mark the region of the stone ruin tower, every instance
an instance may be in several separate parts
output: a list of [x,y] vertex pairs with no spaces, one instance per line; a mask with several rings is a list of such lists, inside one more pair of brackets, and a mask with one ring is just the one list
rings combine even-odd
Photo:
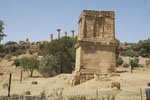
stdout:
[[79,84],[94,77],[94,75],[102,75],[114,72],[116,71],[116,45],[117,45],[115,37],[115,15],[114,11],[101,11],[87,10],[83,10],[79,17],[78,26],[78,36],[76,46],[76,59],[75,72],[73,73],[73,77],[72,84],[74,85]]

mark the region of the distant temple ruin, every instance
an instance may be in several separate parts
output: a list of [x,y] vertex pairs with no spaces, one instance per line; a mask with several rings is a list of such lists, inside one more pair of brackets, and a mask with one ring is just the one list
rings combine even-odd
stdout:
[[[24,44],[37,45],[48,43],[49,41],[40,41],[34,42],[30,42],[28,38],[26,38],[26,41],[21,40],[17,42],[19,43],[16,44],[21,44],[19,45]],[[57,39],[60,39],[60,33],[61,29],[57,29]],[[71,30],[71,38],[74,38],[74,34],[75,30]],[[50,43],[53,39],[53,34],[52,33],[48,36],[50,36],[49,40],[50,40]],[[64,32],[64,37],[67,37],[67,32]]]
[[73,74],[74,76],[72,82],[73,85],[79,84],[94,77],[94,73],[95,75],[99,75],[111,73],[116,71],[116,47],[115,30],[115,13],[112,11],[101,11],[87,10],[83,10],[79,17],[78,26],[78,36],[76,46],[76,60],[75,71]]

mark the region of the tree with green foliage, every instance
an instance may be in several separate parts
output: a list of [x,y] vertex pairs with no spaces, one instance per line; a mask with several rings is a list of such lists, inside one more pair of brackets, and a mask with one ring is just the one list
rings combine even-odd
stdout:
[[139,52],[140,55],[146,54],[146,50],[143,48],[141,48]]
[[116,66],[118,67],[122,65],[124,61],[123,61],[122,57],[119,57],[116,61]]
[[129,64],[125,63],[123,65],[124,68],[128,68],[129,66]]
[[15,45],[17,43],[13,41],[9,41],[4,44],[6,45]]
[[122,56],[124,56],[127,57],[125,56],[133,57],[137,56],[137,53],[133,50],[132,49],[130,50],[123,51],[119,54]]
[[12,62],[12,66],[16,66],[16,67],[20,66],[20,59],[15,59],[13,63]]
[[9,62],[12,57],[12,55],[10,54],[6,56],[6,58]]
[[39,68],[39,59],[38,61],[37,57],[24,57],[20,59],[20,66],[25,70],[29,70],[30,72],[30,77],[32,77],[33,73],[34,70]]
[[140,66],[139,65],[138,62],[139,64],[139,59],[137,58],[132,59],[130,61],[130,65],[133,69]]
[[49,55],[51,55],[55,57],[57,61],[57,66],[59,70],[59,71],[56,72],[63,73],[70,73],[74,70],[75,62],[75,47],[74,47],[76,42],[76,38],[64,37],[61,38],[61,39],[50,41],[52,42],[47,43],[44,47],[43,52],[44,56]]
[[0,43],[3,38],[4,37],[7,35],[3,33],[3,29],[4,29],[3,25],[4,25],[3,21],[0,20]]
[[118,59],[119,55],[119,50],[118,49],[120,45],[121,44],[119,39],[116,39],[117,43],[116,52],[116,59]]
[[146,53],[150,53],[150,40],[148,39],[146,40],[140,40],[138,43],[138,44],[140,47],[141,48],[145,49],[146,51]]
[[59,69],[57,65],[57,60],[54,56],[50,55],[47,55],[43,58],[42,59],[40,62],[39,71],[43,76],[47,77],[54,76],[57,72],[58,74]]

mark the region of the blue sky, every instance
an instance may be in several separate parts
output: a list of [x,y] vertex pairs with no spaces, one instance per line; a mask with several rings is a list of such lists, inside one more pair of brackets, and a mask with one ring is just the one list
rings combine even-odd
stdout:
[[65,31],[67,31],[68,35],[72,35],[71,34],[70,30],[74,29],[75,31],[75,35],[77,35],[78,29],[78,16],[80,15],[81,11],[85,9],[96,10],[111,10],[115,11],[116,16],[115,23],[115,30],[116,38],[123,42],[127,41],[128,42],[137,42],[140,40],[142,40],[150,38],[150,0],[0,0],[0,20],[3,20],[5,24],[4,27],[5,27],[4,32],[8,36],[2,40],[2,44],[3,43],[10,41],[15,41],[24,40],[28,37],[30,41],[36,41],[49,40],[49,34],[52,33],[54,34],[54,38],[56,38],[57,33],[56,29],[59,28],[61,29],[61,35],[63,36]]

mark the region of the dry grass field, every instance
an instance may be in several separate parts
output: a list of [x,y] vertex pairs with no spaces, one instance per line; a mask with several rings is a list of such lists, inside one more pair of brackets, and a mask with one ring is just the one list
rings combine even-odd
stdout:
[[[71,74],[61,74],[57,76],[53,77],[47,78],[42,77],[37,71],[35,71],[32,78],[28,77],[30,73],[26,72],[23,72],[23,80],[21,84],[20,81],[20,73],[21,69],[20,68],[16,68],[13,66],[11,66],[12,62],[12,60],[16,58],[14,56],[11,61],[6,61],[8,60],[2,59],[0,62],[0,73],[3,73],[3,75],[0,75],[0,96],[5,95],[3,96],[7,95],[7,88],[3,89],[3,84],[8,83],[9,77],[9,73],[12,73],[12,78],[11,95],[15,94],[22,95],[26,95],[26,91],[30,91],[31,92],[31,96],[36,96],[40,95],[44,90],[49,99],[50,98],[55,98],[56,96],[56,91],[59,95],[59,92],[62,92],[62,97],[69,97],[81,95],[91,98],[92,97],[96,97],[98,91],[98,96],[100,97],[104,96],[113,95],[115,96],[116,100],[141,100],[140,97],[140,87],[142,90],[142,95],[145,100],[144,90],[147,86],[147,82],[150,81],[150,67],[138,68],[134,70],[132,74],[130,72],[130,67],[128,68],[119,67],[117,70],[119,72],[120,76],[109,76],[111,75],[105,76],[101,76],[101,77],[90,80],[79,85],[73,86],[69,83],[70,78],[71,80]],[[116,88],[111,88],[111,82],[120,82],[121,86],[121,91]],[[145,64],[145,58],[140,58],[140,62],[141,64]],[[125,57],[123,58],[124,62],[128,62],[129,58]],[[32,84],[33,80],[38,82],[38,84]]]

